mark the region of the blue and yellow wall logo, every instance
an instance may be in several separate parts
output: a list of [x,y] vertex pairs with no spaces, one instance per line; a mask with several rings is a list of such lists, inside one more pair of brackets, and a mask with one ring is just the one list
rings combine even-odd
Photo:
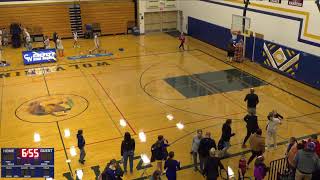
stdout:
[[294,77],[299,67],[300,53],[294,50],[289,49],[284,47],[282,47],[276,44],[270,43],[265,42],[263,48],[263,55],[266,59],[264,60],[264,64],[270,67],[286,73],[287,74]]

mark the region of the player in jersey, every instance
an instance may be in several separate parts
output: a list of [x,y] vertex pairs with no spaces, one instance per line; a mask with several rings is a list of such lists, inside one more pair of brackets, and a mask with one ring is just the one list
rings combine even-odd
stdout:
[[73,34],[73,40],[74,40],[73,44],[73,48],[77,48],[75,47],[79,48],[80,46],[78,44],[78,35],[76,31],[74,31]]
[[25,45],[27,50],[30,51],[32,50],[31,38],[29,33],[28,33],[26,28],[24,29],[25,41]]
[[93,50],[89,50],[89,53],[92,54],[94,52],[100,53],[101,52],[106,52],[106,50],[101,49],[100,45],[100,41],[98,37],[98,34],[94,34],[94,49]]
[[61,38],[58,36],[57,37],[57,42],[56,40],[57,45],[57,48],[59,56],[62,57],[64,56],[64,49]]
[[50,40],[48,36],[45,36],[45,39],[43,43],[44,43],[44,48],[46,49],[50,49]]

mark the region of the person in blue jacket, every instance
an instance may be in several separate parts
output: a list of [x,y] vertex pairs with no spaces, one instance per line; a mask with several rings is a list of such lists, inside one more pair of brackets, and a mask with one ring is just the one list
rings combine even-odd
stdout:
[[85,149],[84,148],[85,144],[85,140],[83,136],[83,130],[78,130],[77,137],[78,143],[78,147],[80,150],[80,155],[79,162],[82,164],[84,164],[85,160],[84,159],[86,155]]
[[169,151],[169,156],[168,160],[165,161],[164,170],[165,168],[167,178],[169,179],[167,180],[176,180],[177,178],[177,176],[176,171],[180,169],[180,162],[176,160],[172,159],[174,158],[174,153],[172,150],[170,153]]

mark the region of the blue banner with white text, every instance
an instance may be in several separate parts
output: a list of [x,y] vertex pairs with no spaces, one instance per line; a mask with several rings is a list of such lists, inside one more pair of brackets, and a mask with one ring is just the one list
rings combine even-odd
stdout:
[[24,51],[22,52],[24,64],[27,65],[33,64],[48,63],[53,63],[57,61],[56,54],[56,50],[54,49],[39,49],[41,50],[31,51]]

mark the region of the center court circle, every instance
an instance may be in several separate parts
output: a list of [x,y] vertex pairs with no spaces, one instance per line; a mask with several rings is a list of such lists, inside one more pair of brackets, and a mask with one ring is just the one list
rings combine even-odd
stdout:
[[35,123],[47,123],[63,121],[69,119],[73,118],[80,115],[87,109],[89,105],[89,101],[85,98],[81,96],[72,94],[55,94],[57,95],[44,96],[35,98],[27,101],[23,103],[16,109],[15,114],[18,119],[26,122]]

